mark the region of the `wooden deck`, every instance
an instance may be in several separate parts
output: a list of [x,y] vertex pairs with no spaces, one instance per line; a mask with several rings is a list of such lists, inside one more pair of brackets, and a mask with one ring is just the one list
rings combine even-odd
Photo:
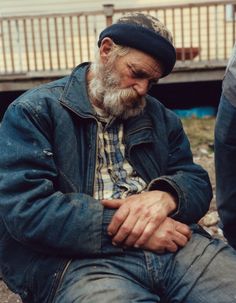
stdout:
[[172,33],[177,52],[177,63],[173,73],[169,76],[162,80],[162,82],[173,82],[218,80],[222,79],[226,64],[236,39],[235,15],[236,7],[236,1],[209,0],[204,2],[176,5],[161,5],[157,6],[127,9],[118,9],[114,6],[105,6],[100,10],[69,13],[0,17],[0,91],[26,89],[36,85],[68,74],[72,68],[82,62],[93,60],[98,36],[102,29],[113,22],[127,11],[136,11],[145,12],[156,16],[165,23]]

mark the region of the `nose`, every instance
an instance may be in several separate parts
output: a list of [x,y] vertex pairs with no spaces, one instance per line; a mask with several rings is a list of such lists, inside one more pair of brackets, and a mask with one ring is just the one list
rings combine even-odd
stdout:
[[148,79],[138,79],[133,86],[134,90],[141,96],[145,95],[147,92],[149,87],[149,83]]

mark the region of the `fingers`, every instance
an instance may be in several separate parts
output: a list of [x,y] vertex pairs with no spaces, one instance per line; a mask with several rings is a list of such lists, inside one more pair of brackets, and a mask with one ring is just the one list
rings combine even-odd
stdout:
[[[162,253],[163,251],[176,252],[180,247],[184,247],[187,243],[191,236],[191,232],[188,226],[172,219],[173,218],[167,217],[164,221],[152,234],[146,242],[141,244],[140,247],[153,251],[157,253]],[[136,246],[136,243],[133,245]]]
[[156,228],[156,224],[155,224],[152,222],[148,222],[148,220],[146,219],[139,219],[136,223],[134,227],[131,231],[127,238],[125,239],[124,244],[126,246],[133,246],[137,248],[144,244],[150,237],[152,235]]
[[177,248],[183,247],[187,244],[188,240],[189,240],[187,236],[185,236],[181,233],[175,231],[172,238],[166,245],[166,250],[171,252],[175,252],[179,249]]
[[[112,218],[111,222],[109,225],[107,230],[109,235],[111,236],[115,236],[122,225],[123,225],[122,232],[124,232],[125,233],[124,238],[127,237],[128,234],[130,229],[130,224],[131,224],[130,220],[124,225],[125,220],[126,220],[129,215],[130,209],[127,207],[120,207],[116,212]],[[120,240],[120,235],[118,237]],[[114,242],[116,242],[115,240]]]
[[177,221],[175,221],[175,231],[174,235],[173,240],[179,247],[184,247],[187,243],[191,237],[192,233],[189,227],[188,226]]
[[186,237],[187,237],[188,241],[191,237],[192,233],[189,227],[188,225],[187,227],[187,225],[177,221],[175,221],[175,230]]
[[171,252],[175,252],[177,251],[179,247],[184,247],[187,243],[189,239],[181,233],[177,232],[178,231],[174,231],[171,233],[167,233],[164,238],[162,236],[159,240],[162,245],[165,249],[167,251]]
[[[109,226],[108,227],[108,233],[113,236],[112,241],[113,244],[118,245],[122,243],[123,245],[126,238],[129,237],[130,233],[132,232],[137,220],[137,218],[129,215],[129,209],[127,208],[122,208],[124,209],[119,209],[119,213],[114,215],[112,220]],[[139,233],[138,229],[134,232]],[[136,236],[133,232],[133,235],[136,239]]]
[[[125,244],[128,246],[133,246],[137,248],[141,247],[149,239],[156,229],[157,228],[155,223],[152,221],[149,222],[144,226],[142,221],[140,219],[136,224],[133,230],[131,235],[126,239]],[[139,230],[139,232],[136,231]]]
[[180,233],[176,232],[175,233],[173,237],[173,240],[175,244],[181,247],[184,247],[187,243],[189,239],[187,239],[189,238]]
[[166,243],[165,247],[165,251],[168,251],[173,253],[177,251],[178,249],[178,245],[173,241],[168,241],[170,242]]
[[180,222],[174,220],[170,218],[168,218],[170,225],[170,227],[172,223],[173,229],[168,230],[167,228],[167,234],[168,232],[170,242],[172,242],[176,245],[170,244],[170,249],[168,248],[169,251],[173,252],[173,250],[173,249],[177,250],[178,247],[184,247],[187,243],[191,236],[191,232],[189,227],[186,225]]
[[[134,244],[143,232],[150,219],[150,213],[148,210],[144,210],[140,206],[131,208],[129,203],[126,203],[119,208],[114,215],[108,227],[108,233],[113,236],[113,242],[117,244],[131,245]],[[148,228],[147,231],[148,233]]]
[[155,204],[147,206],[142,204],[133,203],[130,198],[129,202],[124,203],[116,212],[113,217],[108,227],[108,233],[113,236],[113,242],[117,244],[122,244],[126,246],[131,246],[135,244],[138,246],[144,244],[154,231],[161,223],[166,217],[165,212],[164,214],[160,211],[156,210],[157,206]]
[[105,199],[101,201],[101,202],[104,207],[111,208],[115,208],[115,209],[120,207],[125,201],[126,200],[118,199],[113,199],[111,200]]

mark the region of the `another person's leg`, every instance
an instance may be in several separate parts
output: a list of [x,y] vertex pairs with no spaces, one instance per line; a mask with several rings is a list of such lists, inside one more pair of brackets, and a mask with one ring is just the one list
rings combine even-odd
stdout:
[[163,278],[165,290],[165,295],[163,298],[163,302],[205,303],[213,302],[224,303],[229,303],[236,302],[236,281],[235,277],[236,269],[236,252],[222,241],[217,239],[211,239],[201,235],[194,233],[189,243],[172,258],[170,253],[163,256],[165,259],[165,268],[163,272]]
[[216,182],[216,200],[224,234],[230,245],[236,249],[236,189],[235,185],[236,181],[236,106],[236,43],[235,45],[230,60],[229,60],[222,84],[222,94],[217,114],[215,130],[215,160]]
[[[216,181],[216,194],[218,210],[221,220],[221,227],[223,230],[224,234],[230,245],[236,249],[236,173],[236,106],[232,105],[226,97],[222,95],[220,104],[218,110],[215,129],[215,159]],[[236,92],[235,94],[235,100],[236,98]]]

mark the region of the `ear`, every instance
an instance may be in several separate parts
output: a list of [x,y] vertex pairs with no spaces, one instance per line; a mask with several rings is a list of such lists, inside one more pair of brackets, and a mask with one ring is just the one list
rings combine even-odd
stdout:
[[100,56],[103,63],[107,61],[108,56],[113,46],[113,42],[111,38],[107,37],[106,37],[102,40],[100,48]]

